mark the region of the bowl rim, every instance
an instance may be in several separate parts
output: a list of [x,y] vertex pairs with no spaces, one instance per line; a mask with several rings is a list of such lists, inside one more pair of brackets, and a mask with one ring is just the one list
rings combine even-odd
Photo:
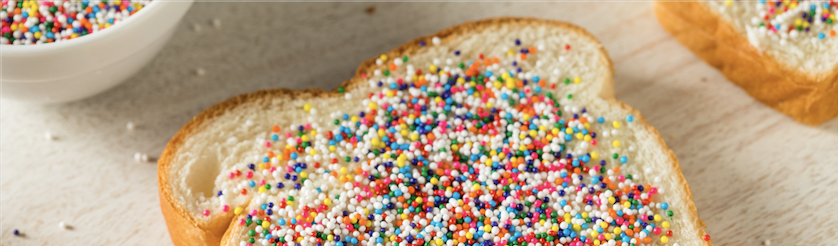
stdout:
[[152,0],[145,7],[133,15],[123,20],[118,24],[100,31],[91,34],[60,42],[56,42],[43,44],[29,45],[23,45],[1,44],[3,55],[30,55],[34,53],[45,53],[54,52],[70,48],[76,48],[88,45],[97,39],[88,37],[90,36],[102,37],[116,35],[117,31],[123,29],[140,19],[145,19],[164,8],[167,3],[185,2],[190,3],[194,0]]

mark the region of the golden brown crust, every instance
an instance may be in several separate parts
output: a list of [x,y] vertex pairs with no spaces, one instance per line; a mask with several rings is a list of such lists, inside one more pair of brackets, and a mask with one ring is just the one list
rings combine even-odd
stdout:
[[[267,103],[267,98],[286,98],[295,99],[324,98],[340,95],[334,91],[328,92],[318,89],[309,89],[298,91],[283,89],[271,89],[240,95],[220,103],[204,111],[187,123],[170,141],[158,162],[158,179],[161,206],[169,228],[170,234],[175,245],[235,245],[236,232],[241,228],[232,217],[224,223],[224,227],[213,227],[199,222],[183,209],[173,196],[172,189],[169,182],[169,168],[177,150],[191,134],[198,131],[213,118],[221,115],[241,105],[255,103]],[[386,53],[390,57],[399,57],[418,52],[421,40],[431,44],[432,37],[439,37],[443,40],[493,26],[508,24],[552,26],[576,32],[580,35],[589,37],[593,42],[600,43],[596,38],[580,27],[565,22],[528,18],[502,17],[470,22],[448,28],[431,35],[418,38]],[[647,125],[660,143],[669,153],[673,165],[678,171],[678,178],[688,195],[685,199],[690,211],[686,217],[693,218],[697,224],[704,228],[704,224],[698,217],[689,188],[681,172],[677,159],[654,128],[647,124],[638,112],[626,105],[614,99],[613,86],[613,65],[604,48],[600,44],[601,60],[601,65],[608,68],[608,74],[603,75],[606,80],[598,94],[601,98],[606,99],[637,115],[640,121]],[[355,76],[340,85],[349,90],[365,84],[363,75],[376,68],[375,57],[362,63],[357,70]],[[698,239],[704,235],[704,230],[696,231]]]
[[770,56],[762,53],[748,42],[747,38],[739,33],[731,24],[723,20],[704,3],[696,2],[656,2],[654,7],[656,15],[661,25],[679,41],[707,63],[717,68],[731,81],[738,85],[754,98],[802,123],[815,125],[838,116],[838,68],[823,74],[803,72],[793,64],[785,64]]

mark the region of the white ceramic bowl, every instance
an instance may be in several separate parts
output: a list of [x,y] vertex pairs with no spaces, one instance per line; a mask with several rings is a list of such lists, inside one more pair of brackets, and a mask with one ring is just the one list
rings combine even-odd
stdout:
[[0,79],[2,83],[2,97],[19,101],[38,103],[56,103],[77,100],[97,94],[113,87],[125,80],[145,66],[161,49],[174,33],[177,24],[192,4],[192,0],[154,0],[141,10],[110,28],[78,38],[57,43],[33,45],[0,45],[1,62]]

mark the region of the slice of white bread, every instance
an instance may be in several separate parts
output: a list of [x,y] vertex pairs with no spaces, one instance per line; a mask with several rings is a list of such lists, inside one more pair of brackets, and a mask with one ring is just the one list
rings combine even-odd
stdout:
[[[735,83],[756,99],[802,123],[814,125],[838,116],[838,36],[834,33],[838,26],[833,12],[838,10],[835,5],[829,5],[825,11],[821,2],[804,1],[783,13],[784,5],[794,3],[789,0],[778,6],[775,1],[717,1],[695,2],[670,2],[658,1],[653,8],[661,25],[679,41],[707,63],[717,68],[731,81]],[[804,14],[816,13],[810,24],[807,18],[803,18]],[[788,29],[800,26],[801,31]],[[771,30],[779,24],[779,31]],[[806,31],[803,23],[811,29]]]
[[[650,185],[659,191],[653,198],[654,205],[645,207],[644,213],[662,214],[658,225],[666,221],[674,235],[666,239],[670,245],[713,245],[705,237],[704,224],[698,217],[689,188],[673,153],[668,149],[656,130],[645,121],[639,113],[613,98],[613,66],[601,44],[583,29],[564,22],[522,18],[497,18],[466,23],[417,39],[361,64],[354,77],[342,84],[342,92],[314,90],[293,91],[280,89],[266,90],[238,96],[207,109],[184,126],[172,139],[158,162],[160,203],[175,245],[247,245],[252,229],[257,238],[264,236],[256,223],[245,223],[248,213],[256,214],[251,222],[270,217],[275,224],[280,219],[289,219],[289,208],[309,205],[313,208],[331,202],[331,208],[311,216],[328,217],[350,207],[353,195],[345,190],[346,184],[325,172],[345,174],[341,168],[370,170],[367,160],[345,162],[344,157],[355,157],[354,147],[344,142],[336,145],[337,164],[333,165],[325,158],[311,158],[311,152],[299,153],[300,162],[307,162],[306,171],[311,184],[302,186],[301,191],[292,191],[293,183],[284,177],[289,161],[275,162],[276,156],[263,166],[250,169],[249,163],[262,164],[269,150],[280,152],[288,139],[285,134],[292,134],[293,144],[300,125],[309,124],[321,135],[340,134],[333,122],[344,116],[358,116],[360,112],[371,112],[368,97],[391,91],[383,74],[389,73],[389,78],[403,78],[407,68],[426,71],[432,67],[455,74],[462,73],[458,63],[479,60],[479,54],[499,58],[500,63],[490,66],[496,74],[505,73],[513,61],[525,71],[517,81],[532,80],[535,74],[545,86],[540,94],[551,93],[560,105],[557,110],[566,113],[561,118],[570,122],[574,113],[586,119],[590,117],[589,130],[603,133],[595,137],[599,144],[586,140],[572,140],[560,154],[572,153],[580,159],[585,153],[600,152],[601,156],[587,156],[598,162],[607,160],[603,179],[618,180],[620,175],[631,174],[635,178],[624,182],[645,185],[648,193]],[[439,165],[449,165],[453,157],[441,154],[438,148],[452,144],[451,133],[434,129],[439,146],[432,147],[427,160],[441,161]],[[273,187],[259,192],[261,183],[254,187],[248,186],[248,180],[259,181],[264,178]],[[397,223],[391,219],[376,218],[367,225],[384,226]],[[277,208],[290,193],[298,199],[286,209]],[[570,199],[567,210],[582,209],[584,205]],[[428,78],[427,85],[435,85],[440,77],[422,72]],[[651,245],[663,245],[660,235],[652,235]],[[274,125],[279,127],[279,141],[272,140]],[[622,165],[611,153],[626,157],[628,162]],[[533,47],[526,60],[519,54],[528,47]],[[308,133],[303,136],[315,138],[315,145],[327,142]],[[472,187],[465,185],[461,189],[486,189],[495,185]],[[591,228],[576,232],[590,237]],[[502,82],[495,90],[509,92]],[[562,208],[556,199],[548,206]],[[608,226],[606,234],[610,236],[616,227]],[[315,155],[330,151],[317,147]],[[601,116],[608,121],[603,124],[595,121]],[[303,233],[324,229],[314,226]],[[506,100],[494,101],[499,109]],[[664,201],[668,204],[669,210],[659,208]],[[450,130],[456,127],[457,120],[451,120]],[[674,212],[673,218],[662,215],[668,211]],[[469,167],[478,168],[483,164],[469,163]],[[276,188],[277,182],[284,182],[285,188]],[[240,215],[234,216],[237,207],[243,208]],[[584,125],[577,119],[574,124],[582,129]],[[617,148],[612,141],[620,139],[621,145]],[[260,168],[279,167],[275,172]],[[334,198],[334,194],[344,194],[343,199]],[[591,182],[591,176],[585,173],[585,181]],[[266,208],[277,212],[268,216]],[[263,240],[255,240],[254,245],[262,245]],[[323,163],[318,169],[311,162]],[[369,179],[358,177],[356,181],[364,182]],[[272,202],[276,207],[261,207]],[[325,194],[318,197],[317,187]],[[377,85],[380,80],[384,81],[384,88]],[[252,171],[253,179],[244,178]],[[350,126],[344,120],[340,126]],[[621,205],[601,205],[608,208]],[[518,39],[523,46],[515,46]],[[542,109],[553,107],[543,104]],[[568,189],[578,186],[572,183]]]

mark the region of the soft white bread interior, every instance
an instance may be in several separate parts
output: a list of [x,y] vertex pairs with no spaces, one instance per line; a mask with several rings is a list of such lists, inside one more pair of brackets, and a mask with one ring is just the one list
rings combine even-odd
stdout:
[[[357,116],[359,112],[370,111],[368,96],[389,91],[382,71],[390,71],[389,78],[401,78],[406,76],[405,68],[426,70],[433,66],[453,74],[464,72],[457,64],[476,60],[481,53],[488,57],[500,57],[500,63],[492,66],[496,73],[510,72],[513,61],[527,72],[515,76],[532,81],[535,75],[548,84],[556,84],[554,89],[543,88],[555,96],[566,118],[574,113],[591,119],[590,130],[601,134],[596,137],[599,144],[568,144],[562,153],[582,154],[595,151],[608,161],[607,169],[619,165],[620,173],[609,172],[604,175],[615,181],[621,175],[633,175],[633,184],[657,187],[659,193],[654,196],[654,203],[644,213],[665,213],[660,207],[662,202],[667,203],[674,216],[661,218],[670,224],[674,235],[662,243],[660,235],[654,235],[651,244],[710,245],[704,238],[703,223],[698,217],[689,188],[682,174],[677,160],[654,128],[647,123],[639,113],[613,98],[613,69],[606,52],[597,40],[581,28],[562,22],[520,18],[497,18],[461,24],[413,41],[362,64],[353,78],[343,84],[344,92],[269,90],[238,96],[208,109],[189,122],[170,142],[160,160],[159,177],[161,206],[175,245],[248,245],[253,229],[256,233],[254,245],[262,245],[263,229],[255,223],[244,223],[248,214],[268,203],[281,204],[290,194],[298,198],[290,207],[315,206],[325,203],[324,197],[331,198],[332,208],[321,213],[323,217],[334,216],[344,210],[363,208],[374,209],[374,205],[365,201],[357,203],[347,202],[346,196],[357,192],[325,171],[342,173],[341,167],[351,171],[366,164],[366,160],[345,162],[343,157],[356,157],[359,152],[351,145],[338,145],[333,154],[340,162],[329,166],[327,157],[314,157],[309,153],[301,153],[297,162],[318,162],[324,164],[319,168],[308,166],[308,184],[295,191],[282,171],[294,162],[269,160],[278,170],[251,169],[249,164],[262,164],[268,150],[279,152],[289,139],[285,134],[296,134],[298,127],[308,124],[319,133],[340,134],[333,122],[344,115]],[[253,180],[266,180],[269,185],[284,181],[287,186],[281,189],[275,185],[261,193],[249,186],[246,179],[241,178],[253,172]],[[273,216],[272,221],[294,218],[290,208],[269,216],[261,212],[250,221]],[[531,46],[537,50],[524,60],[514,51]],[[437,140],[449,145],[457,136],[437,132]],[[450,162],[450,157],[431,150],[432,161]],[[610,157],[612,153],[627,157],[630,161],[623,165]],[[271,141],[273,126],[280,126],[279,141]],[[409,57],[408,61],[398,62],[398,69],[388,70],[395,59]],[[581,210],[586,205],[571,200],[570,207]],[[609,121],[604,124],[594,122],[600,116]],[[318,188],[329,195],[305,195],[317,192]],[[433,74],[427,74],[429,85],[434,85]],[[499,87],[496,93],[508,92],[507,87]],[[612,144],[614,140],[622,141],[619,148]],[[590,230],[580,230],[580,234],[590,235]],[[236,217],[235,210],[240,207],[242,212]],[[516,40],[520,40],[523,46],[516,46]],[[378,81],[384,81],[384,87],[379,87]],[[266,141],[275,145],[266,148]],[[324,141],[312,136],[314,142]],[[343,199],[333,197],[342,193]],[[507,103],[499,99],[495,104]],[[241,189],[249,191],[242,196]]]
[[654,9],[660,24],[681,43],[710,65],[716,67],[732,82],[736,83],[754,98],[802,123],[815,125],[838,116],[838,71],[838,35],[836,31],[838,24],[835,13],[838,9],[835,3],[819,1],[717,1],[688,2],[656,1]]

